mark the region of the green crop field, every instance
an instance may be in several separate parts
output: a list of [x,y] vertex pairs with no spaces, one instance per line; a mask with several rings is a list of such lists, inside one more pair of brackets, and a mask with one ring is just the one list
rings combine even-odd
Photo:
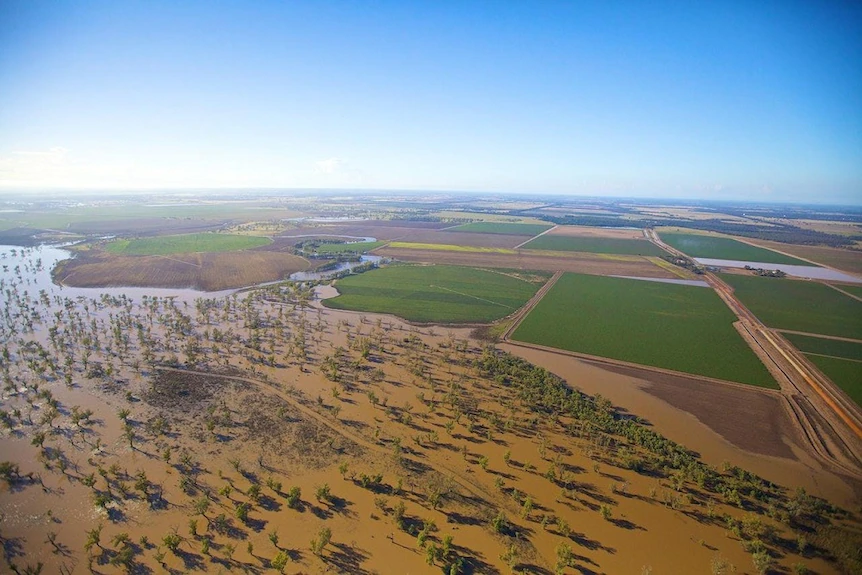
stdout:
[[776,382],[732,325],[736,318],[714,291],[708,288],[568,273],[562,277],[516,329],[512,339],[583,353],[764,387],[777,388]]
[[772,328],[858,339],[862,339],[862,303],[827,286],[816,282],[802,281],[730,274],[722,274],[722,279],[734,288],[736,297],[766,325]]
[[862,407],[862,362],[855,361],[847,359],[841,359],[812,355],[807,358],[813,363],[838,386],[843,390],[858,404]]
[[862,361],[862,343],[809,336],[798,334],[787,333],[783,336],[798,349],[806,354],[813,354]]
[[525,304],[541,286],[542,282],[531,282],[495,272],[465,267],[436,265],[432,266],[391,266],[344,278],[336,283],[340,296],[324,301],[324,305],[331,308],[371,312],[390,313],[411,321],[449,323],[481,323],[493,321],[511,314]]
[[386,242],[380,241],[375,241],[371,242],[337,243],[329,243],[318,246],[317,253],[322,254],[359,253],[363,253],[377,248],[386,244]]
[[659,248],[652,243],[645,240],[633,239],[589,237],[578,237],[546,234],[532,240],[521,248],[524,249],[585,252],[608,254],[655,256],[669,255],[665,251]]
[[836,287],[838,287],[842,290],[852,294],[857,297],[862,298],[862,285],[851,286],[849,285],[841,285]]
[[492,222],[473,222],[446,229],[446,231],[459,232],[487,233],[492,234],[515,235],[535,236],[551,228],[553,225],[545,224],[528,224],[514,223]]
[[753,246],[733,239],[697,234],[690,234],[671,232],[660,232],[661,239],[670,246],[694,258],[709,258],[780,264],[788,264],[812,266],[810,263],[766,249]]
[[207,233],[196,233],[125,240],[115,240],[105,245],[105,249],[110,252],[123,255],[165,255],[182,253],[215,252],[231,251],[254,248],[271,243],[269,238],[254,236]]

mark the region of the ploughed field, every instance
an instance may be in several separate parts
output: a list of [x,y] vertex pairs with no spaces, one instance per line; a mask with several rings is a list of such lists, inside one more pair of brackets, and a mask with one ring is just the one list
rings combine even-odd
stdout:
[[776,382],[732,325],[736,318],[713,290],[701,287],[668,284],[610,277],[569,274],[564,274],[517,328],[511,338],[515,340],[634,363],[770,388],[777,388]]
[[668,255],[667,253],[652,243],[645,240],[595,237],[579,237],[564,235],[546,234],[532,240],[523,246],[522,249],[585,252],[611,254],[654,256]]
[[811,263],[766,249],[757,247],[729,238],[719,237],[701,234],[690,234],[665,231],[661,231],[660,236],[663,241],[672,247],[694,258],[706,258],[795,265],[811,265]]
[[422,244],[431,244],[454,245],[469,247],[498,248],[511,249],[531,239],[533,235],[524,235],[502,234],[467,232],[460,232],[452,230],[417,230],[397,237],[395,241]]
[[539,234],[549,229],[554,226],[548,224],[532,224],[516,223],[494,222],[474,222],[449,228],[445,231],[458,232],[481,233],[495,234],[533,236]]
[[813,282],[731,274],[722,274],[722,279],[732,287],[737,298],[768,327],[783,330],[788,330],[856,339],[862,339],[862,302],[839,292],[824,284]]
[[284,279],[293,272],[306,270],[310,265],[305,259],[290,254],[268,251],[237,251],[233,252],[176,254],[169,256],[125,256],[99,252],[83,252],[74,259],[61,262],[54,271],[55,280],[65,285],[77,287],[93,287],[116,286],[187,288],[209,291],[215,291],[238,288],[256,284]]
[[257,236],[210,233],[195,233],[191,234],[172,235],[132,239],[119,239],[105,244],[104,249],[111,253],[125,255],[168,255],[182,253],[203,253],[233,251],[259,247],[272,243],[269,238]]
[[394,249],[408,249],[438,251],[463,252],[485,253],[516,254],[515,250],[510,248],[494,247],[490,247],[471,245],[448,244],[440,243],[425,243],[398,241],[392,241],[388,246]]
[[593,254],[581,252],[544,252],[525,250],[508,250],[485,248],[481,249],[458,246],[421,245],[394,242],[376,251],[378,255],[395,258],[403,261],[497,268],[517,268],[525,270],[564,271],[602,275],[620,275],[661,278],[679,278],[679,269],[669,264],[662,266],[663,261],[656,258],[607,254]]
[[329,308],[371,312],[390,313],[411,321],[449,323],[487,323],[512,314],[530,299],[542,285],[542,280],[535,281],[535,276],[525,279],[509,274],[474,268],[436,265],[432,266],[392,266],[341,279],[335,284],[341,296],[323,302]]
[[827,376],[842,389],[857,403],[862,407],[862,342],[856,342],[816,337],[792,333],[787,333],[783,335]]

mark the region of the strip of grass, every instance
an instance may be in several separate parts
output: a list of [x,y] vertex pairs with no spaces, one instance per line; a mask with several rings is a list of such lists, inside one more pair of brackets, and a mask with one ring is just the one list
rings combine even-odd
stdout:
[[528,224],[514,223],[492,222],[474,222],[447,229],[446,231],[513,235],[535,236],[551,228],[551,225],[541,224]]
[[798,349],[804,353],[810,353],[862,361],[862,344],[853,342],[815,337],[798,334],[784,333],[783,336],[787,339]]
[[608,254],[655,256],[669,255],[669,254],[652,243],[645,240],[613,238],[585,237],[562,236],[546,234],[532,240],[521,248],[524,249],[585,252]]
[[126,255],[166,255],[182,253],[200,253],[233,251],[253,248],[269,244],[271,240],[266,237],[210,233],[196,233],[192,234],[171,235],[129,240],[115,240],[105,245],[105,249],[112,253]]
[[391,266],[338,280],[336,286],[341,295],[324,301],[324,305],[331,308],[394,314],[410,321],[444,323],[482,323],[497,320],[514,312],[533,296],[541,285],[485,270],[456,266]]
[[776,382],[731,324],[737,319],[713,290],[695,287],[608,277],[568,273],[564,274],[512,334],[516,340],[625,361],[764,387],[777,388]]
[[456,245],[446,244],[440,244],[405,242],[390,242],[388,247],[395,248],[425,250],[447,251],[466,252],[493,253],[516,254],[515,250],[507,248],[500,248]]
[[386,244],[384,241],[374,241],[371,242],[337,243],[321,244],[317,249],[317,253],[322,254],[357,253],[363,253],[377,248]]
[[814,364],[837,385],[843,390],[858,404],[862,407],[862,363],[850,360],[819,356],[809,355],[808,358]]
[[729,238],[718,237],[699,234],[690,234],[671,232],[661,232],[660,236],[663,241],[672,247],[694,258],[708,258],[779,264],[788,264],[810,266],[811,263],[762,248],[757,247]]
[[722,274],[722,279],[734,288],[737,298],[768,327],[856,339],[862,339],[862,303],[823,284],[814,282],[730,274]]

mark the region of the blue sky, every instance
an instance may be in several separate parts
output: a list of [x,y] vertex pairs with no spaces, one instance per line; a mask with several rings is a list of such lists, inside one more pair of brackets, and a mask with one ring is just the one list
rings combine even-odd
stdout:
[[373,2],[165,2],[0,0],[0,187],[333,187],[468,190],[862,203],[862,4],[855,2]]

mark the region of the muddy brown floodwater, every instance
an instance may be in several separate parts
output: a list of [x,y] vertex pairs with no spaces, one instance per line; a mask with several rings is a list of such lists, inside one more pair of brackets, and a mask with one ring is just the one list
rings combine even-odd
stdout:
[[862,497],[859,485],[826,469],[803,448],[777,396],[688,378],[617,366],[597,365],[566,355],[503,343],[500,348],[541,366],[565,379],[569,384],[588,394],[600,394],[619,407],[648,421],[658,432],[700,454],[706,463],[720,467],[725,461],[747,469],[766,479],[792,488],[803,487],[810,492],[847,506],[857,506]]

